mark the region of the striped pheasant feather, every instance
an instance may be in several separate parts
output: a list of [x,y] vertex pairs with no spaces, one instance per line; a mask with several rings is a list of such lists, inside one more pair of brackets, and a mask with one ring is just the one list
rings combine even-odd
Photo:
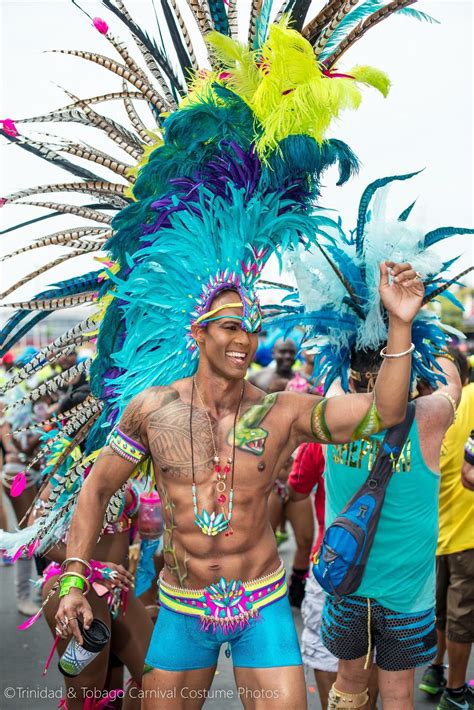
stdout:
[[92,302],[97,299],[97,292],[94,291],[72,296],[68,296],[63,298],[55,298],[34,300],[10,303],[6,304],[0,304],[0,308],[4,308],[19,309],[29,311],[49,311],[70,308]]
[[128,67],[112,60],[106,56],[85,51],[79,50],[52,50],[52,52],[80,58],[97,64],[116,74],[135,86],[154,107],[161,111],[165,110],[162,98],[159,96],[151,85],[143,80],[140,76],[128,69]]
[[326,26],[330,23],[333,18],[341,9],[345,4],[347,0],[329,0],[326,4],[316,16],[303,27],[302,35],[311,42],[313,42],[317,40]]
[[67,370],[44,381],[32,390],[28,392],[21,398],[7,405],[8,410],[12,410],[22,406],[31,401],[35,401],[47,394],[53,393],[62,388],[79,375],[89,370],[92,358],[87,359],[73,366]]
[[[135,130],[144,143],[151,145],[155,143],[155,140],[150,135],[150,133],[139,116],[135,108],[131,99],[125,95],[123,101],[129,119]],[[124,81],[122,86],[126,87],[126,82]]]
[[112,156],[85,143],[75,143],[69,142],[57,147],[60,151],[94,163],[103,167],[127,179],[129,183],[135,182],[135,177],[127,174],[131,167],[131,165],[118,160]]
[[45,193],[68,192],[74,192],[94,195],[98,199],[103,199],[104,195],[110,200],[112,195],[115,200],[118,196],[120,200],[117,204],[118,208],[127,204],[129,200],[123,198],[126,189],[125,185],[113,183],[101,180],[80,183],[79,182],[44,185],[23,190],[8,195],[3,198],[5,202],[13,202],[22,198]]
[[91,243],[86,241],[82,242],[81,239],[84,236],[97,236],[104,240],[113,234],[110,230],[104,231],[103,229],[91,228],[73,228],[73,229],[57,232],[47,236],[38,238],[32,243],[26,246],[16,250],[0,258],[0,262],[2,262],[29,251],[52,245],[66,245],[75,247],[77,245]]
[[334,16],[319,37],[314,47],[314,52],[317,58],[326,45],[331,36],[341,22],[351,11],[358,2],[360,0],[347,0],[347,1]]
[[103,213],[86,207],[82,207],[75,205],[70,205],[59,203],[49,202],[35,202],[26,201],[18,203],[20,205],[29,205],[53,210],[58,213],[71,214],[87,219],[106,224],[111,224],[113,218]]
[[88,249],[86,244],[78,250],[65,254],[29,273],[0,294],[0,300],[2,300],[22,286],[33,280],[38,276],[55,267],[71,259],[97,250],[93,242]]
[[388,17],[395,12],[416,2],[416,0],[394,0],[378,10],[357,25],[342,41],[331,55],[323,62],[326,67],[331,68],[339,61],[343,54],[371,28]]

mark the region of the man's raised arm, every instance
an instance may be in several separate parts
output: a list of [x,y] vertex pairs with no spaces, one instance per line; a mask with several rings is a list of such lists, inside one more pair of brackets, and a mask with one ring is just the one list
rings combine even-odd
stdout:
[[[125,410],[118,427],[113,433],[109,442],[101,451],[82,487],[69,531],[67,546],[67,558],[72,560],[67,566],[67,572],[73,575],[86,575],[87,565],[91,559],[102,529],[105,512],[110,499],[126,482],[133,472],[140,460],[147,456],[147,443],[145,425],[147,417],[148,402],[147,391],[138,395],[131,401]],[[62,596],[56,617],[59,629],[66,637],[71,630],[78,641],[83,642],[76,619],[81,620],[87,630],[92,620],[92,612],[89,604],[79,588],[72,586],[66,595]],[[129,576],[116,580],[119,586],[126,586]]]
[[379,291],[382,303],[388,314],[388,329],[387,344],[383,351],[384,361],[380,369],[373,392],[369,394],[349,394],[320,400],[315,406],[314,398],[295,400],[297,418],[294,423],[294,431],[298,441],[316,440],[325,443],[343,443],[366,436],[394,425],[403,420],[406,412],[411,368],[411,330],[413,320],[421,306],[424,292],[423,284],[410,264],[396,264],[391,261],[380,264],[380,280]]

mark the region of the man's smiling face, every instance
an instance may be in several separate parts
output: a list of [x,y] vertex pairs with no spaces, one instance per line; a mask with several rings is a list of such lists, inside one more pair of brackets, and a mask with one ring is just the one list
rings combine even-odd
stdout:
[[[258,342],[258,335],[254,333],[248,333],[242,329],[240,317],[243,313],[243,307],[235,307],[224,308],[218,312],[219,320],[210,321],[205,327],[198,327],[195,336],[200,348],[200,357],[207,359],[212,369],[217,373],[229,379],[242,379],[254,357]],[[217,295],[210,305],[210,311],[226,304],[236,303],[241,300],[239,294],[234,291],[223,291]]]

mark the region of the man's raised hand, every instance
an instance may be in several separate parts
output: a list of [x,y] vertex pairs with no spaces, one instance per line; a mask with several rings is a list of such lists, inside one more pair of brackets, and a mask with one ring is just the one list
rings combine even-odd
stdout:
[[390,261],[380,263],[380,276],[379,293],[383,304],[390,316],[396,318],[405,323],[411,323],[421,307],[424,294],[424,287],[421,278],[408,262],[400,264]]

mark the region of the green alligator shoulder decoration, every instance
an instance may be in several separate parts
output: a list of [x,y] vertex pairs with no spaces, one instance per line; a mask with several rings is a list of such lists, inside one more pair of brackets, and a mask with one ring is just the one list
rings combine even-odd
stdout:
[[[268,430],[258,426],[273,407],[277,400],[277,394],[273,393],[265,396],[261,403],[253,406],[239,418],[236,426],[235,437],[236,447],[246,452],[260,456],[264,453],[265,441],[268,435]],[[232,447],[233,439],[232,428],[227,435],[227,443]]]

